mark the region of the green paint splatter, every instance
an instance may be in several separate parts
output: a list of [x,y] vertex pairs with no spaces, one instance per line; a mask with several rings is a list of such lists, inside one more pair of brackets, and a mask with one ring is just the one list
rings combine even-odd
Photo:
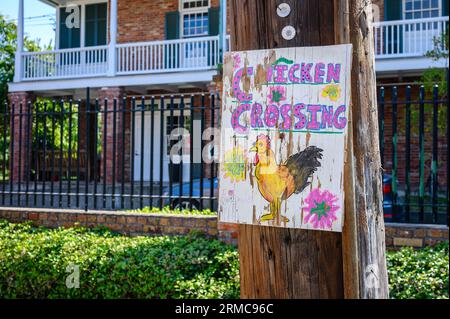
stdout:
[[272,94],[272,101],[276,102],[276,103],[280,102],[283,97],[283,94],[281,92],[277,91],[273,91]]
[[281,63],[289,64],[293,64],[295,62],[284,57],[281,57],[275,61],[272,65],[277,65]]
[[327,217],[327,213],[330,209],[330,208],[324,200],[323,202],[319,203],[316,202],[316,207],[312,208],[311,210],[311,214],[317,214],[318,220],[320,221],[322,217]]

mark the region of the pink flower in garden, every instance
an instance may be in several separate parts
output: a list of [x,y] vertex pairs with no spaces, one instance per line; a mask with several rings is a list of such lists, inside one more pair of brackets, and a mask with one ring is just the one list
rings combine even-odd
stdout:
[[311,191],[311,192],[305,200],[307,204],[305,210],[308,214],[304,218],[304,223],[310,223],[316,229],[332,229],[332,223],[337,220],[336,212],[340,208],[334,203],[337,201],[337,197],[328,191],[326,190],[322,192],[318,188]]
[[286,90],[284,87],[280,86],[275,86],[277,87],[272,87],[270,88],[270,92],[268,96],[270,100],[271,103],[279,103],[282,101],[286,100]]

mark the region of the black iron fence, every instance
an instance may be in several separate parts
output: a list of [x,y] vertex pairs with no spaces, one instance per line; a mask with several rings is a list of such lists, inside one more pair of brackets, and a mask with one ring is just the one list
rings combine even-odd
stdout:
[[436,85],[430,88],[417,85],[381,87],[378,90],[378,97],[381,159],[384,172],[383,181],[384,202],[385,218],[392,221],[414,223],[429,223],[448,224],[449,206],[449,144],[449,129],[450,117],[447,88]]
[[[0,116],[0,206],[94,209],[135,209],[145,207],[164,207],[196,209],[217,209],[217,176],[219,96],[207,94],[132,97],[110,100],[89,99],[89,92],[86,99],[53,101],[42,99],[22,104],[6,105]],[[383,184],[385,217],[388,221],[448,224],[449,202],[449,117],[447,92],[436,86],[430,90],[417,86],[378,88],[378,96],[381,157],[384,171]]]
[[89,99],[89,92],[85,100],[67,100],[53,101],[41,99],[28,103],[7,105],[0,115],[1,144],[0,155],[0,206],[93,209],[133,209],[147,207],[164,207],[198,209],[217,208],[216,151],[217,135],[215,129],[218,122],[218,97],[213,94],[132,97],[110,100]]

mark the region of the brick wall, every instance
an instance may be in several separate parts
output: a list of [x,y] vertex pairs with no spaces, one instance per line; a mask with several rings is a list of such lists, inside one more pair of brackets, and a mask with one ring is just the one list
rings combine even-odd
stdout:
[[178,0],[141,0],[137,1],[118,1],[118,26],[117,43],[163,40],[165,37],[165,13],[178,10]]
[[[406,179],[406,164],[408,160],[406,153],[406,109],[405,105],[406,95],[406,85],[398,85],[398,92],[397,119],[397,155],[398,179],[401,185],[405,185]],[[420,178],[419,173],[420,155],[419,140],[419,109],[418,104],[413,102],[411,108],[411,123],[410,148],[411,156],[409,160],[410,167],[411,191],[418,191]],[[393,146],[392,137],[393,129],[392,98],[392,87],[386,85],[385,92],[385,98],[386,104],[384,110],[384,163],[383,168],[386,173],[391,173],[393,165]],[[425,160],[424,172],[425,180],[425,185],[427,188],[431,187],[430,181],[433,139],[432,128],[433,106],[428,103],[424,106],[425,114],[425,122],[424,126],[425,130],[424,138]],[[438,180],[439,190],[445,190],[448,172],[446,168],[448,148],[447,142],[446,131],[441,127],[438,131]],[[411,92],[411,101],[417,101],[419,96],[419,85],[413,85]],[[428,96],[425,96],[427,100],[432,99]],[[380,90],[378,87],[378,95]],[[402,186],[403,191],[405,186]]]
[[[130,151],[131,135],[130,131],[131,121],[131,117],[130,112],[123,113],[117,111],[115,115],[111,112],[106,114],[107,128],[106,137],[107,145],[106,152],[101,153],[100,174],[102,175],[106,156],[106,176],[101,177],[105,179],[108,184],[112,183],[113,171],[113,163],[115,167],[114,175],[116,179],[115,182],[128,181],[131,179],[131,155]],[[114,100],[116,100],[116,110],[119,111],[123,109],[123,99],[126,95],[124,89],[120,87],[111,87],[107,88],[103,88],[99,90],[99,101],[101,101],[101,109],[105,111],[105,105],[103,101],[107,98],[107,110],[110,111],[114,110]],[[130,108],[130,99],[127,99],[125,107],[128,111]],[[122,165],[124,166],[124,175],[122,180]],[[116,141],[115,150],[113,148],[113,141]],[[114,116],[116,125],[114,132]],[[104,121],[103,115],[100,121]],[[125,131],[122,130],[125,123]],[[104,135],[104,130],[100,133]],[[122,164],[122,159],[124,159],[124,163]]]
[[210,237],[217,237],[218,233],[217,226],[217,218],[213,216],[179,216],[159,214],[130,213],[120,212],[85,212],[72,210],[40,209],[2,208],[0,211],[0,219],[5,219],[16,223],[28,221],[34,222],[33,224],[50,228],[63,227],[72,227],[79,226],[91,228],[99,226],[103,226],[119,233],[132,236],[145,235],[183,235],[187,234],[191,231],[201,232]]
[[10,135],[10,147],[9,154],[11,154],[9,166],[12,173],[11,179],[15,182],[27,180],[27,174],[28,168],[31,162],[31,153],[32,145],[28,141],[32,141],[31,128],[32,119],[29,119],[27,115],[29,112],[31,113],[32,104],[28,104],[33,100],[33,95],[28,92],[17,92],[8,94],[9,101],[11,106],[11,110],[12,115],[10,125],[11,130]]
[[219,238],[225,242],[230,244],[237,245],[238,241],[238,233],[239,235],[238,228],[238,224],[222,223],[218,222],[218,230]]
[[[118,1],[118,29],[117,42],[120,43],[135,42],[165,40],[165,13],[179,10],[179,0],[146,0],[126,1]],[[220,0],[211,0],[211,7],[215,7],[219,6]]]
[[[386,245],[388,249],[396,249],[403,246],[409,246],[419,248],[430,246],[443,242],[448,242],[449,238],[449,227],[442,225],[431,225],[411,224],[385,223],[386,235]],[[219,223],[218,226],[219,237],[226,242],[236,245],[238,237],[238,224]]]
[[409,224],[386,223],[386,246],[390,248],[398,248],[404,246],[409,246],[417,248],[434,245],[441,242],[448,242],[449,238],[449,227],[442,225],[431,225]]
[[[41,209],[7,208],[0,208],[0,219],[4,219],[17,223],[30,221],[34,224],[51,228],[60,227],[70,227],[81,226],[90,228],[99,226],[103,226],[119,233],[132,236],[145,235],[184,235],[192,231],[201,232],[212,238],[217,238],[229,244],[238,245],[238,224],[218,223],[216,216],[180,216],[173,215],[98,211],[94,212],[86,212],[71,210]],[[449,242],[449,227],[442,225],[400,224],[392,223],[386,223],[386,245],[388,249],[396,249],[403,246],[411,246],[417,248],[434,245],[441,242]]]

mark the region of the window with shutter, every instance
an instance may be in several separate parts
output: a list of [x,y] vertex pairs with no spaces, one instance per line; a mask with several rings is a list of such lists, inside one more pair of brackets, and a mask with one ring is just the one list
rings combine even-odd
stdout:
[[[394,26],[391,28],[387,28],[385,31],[385,42],[387,53],[391,54],[395,54],[403,52],[403,26]],[[385,20],[389,21],[396,20],[403,20],[402,16],[403,0],[385,0],[384,4],[385,8]]]
[[186,38],[190,37],[207,36],[209,33],[209,14],[210,0],[181,0],[180,6],[182,29],[182,37]]
[[[68,8],[64,7],[59,9],[59,16],[60,14],[59,23],[59,48],[61,49],[76,48],[80,47],[80,28],[66,22],[73,22],[70,16],[74,12]],[[79,11],[77,12],[81,12],[81,6],[79,6]],[[81,19],[81,15],[79,18]]]
[[167,40],[171,40],[178,39],[179,37],[179,14],[178,10],[173,12],[167,12],[165,16],[165,28],[166,38]]
[[441,0],[404,0],[403,11],[403,18],[408,20],[411,19],[419,19],[424,18],[437,17],[441,16]]
[[100,3],[96,4],[86,5],[85,12],[85,46],[97,46],[106,45],[107,41],[107,3]]
[[[84,26],[84,31],[81,35],[81,27],[74,27],[66,22],[71,19],[70,15],[73,14],[73,10],[67,10],[68,8],[64,7],[59,9],[59,49],[76,48],[80,47],[83,42],[85,47],[92,46],[99,46],[107,44],[107,2],[100,3],[82,5],[78,6],[79,14],[79,26]],[[84,6],[85,10],[84,16],[81,14],[82,10],[82,6]]]
[[401,20],[402,18],[402,4],[403,0],[385,0],[384,4],[385,12],[384,16],[386,21],[397,20]]

